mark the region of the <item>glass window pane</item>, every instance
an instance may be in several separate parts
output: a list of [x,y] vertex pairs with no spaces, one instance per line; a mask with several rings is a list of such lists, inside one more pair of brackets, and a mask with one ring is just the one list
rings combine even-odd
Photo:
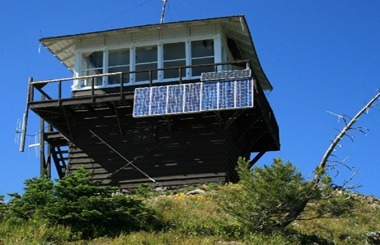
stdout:
[[[93,78],[90,78],[84,79],[84,86],[91,86],[92,81],[94,80],[94,85],[97,86],[101,86],[102,84],[103,77],[97,77]],[[102,74],[102,69],[94,69],[90,70],[85,70],[82,75],[87,76]]]
[[[129,66],[125,66],[121,67],[109,68],[108,72],[110,73],[119,72],[123,72],[123,83],[128,83],[130,79],[129,71]],[[112,76],[109,76],[108,79],[108,84],[120,84],[120,75],[116,75]]]
[[144,47],[140,47],[136,48],[136,63],[143,63],[156,62],[157,60],[157,46],[148,46]]
[[[202,72],[210,72],[214,71],[214,66],[212,65],[210,66],[208,66],[196,67],[192,69],[192,76],[200,76]],[[213,64],[214,62],[214,58],[202,58],[200,59],[192,59],[192,65],[210,64]]]
[[[182,60],[178,61],[172,61],[164,62],[164,68],[169,68],[173,67],[175,69],[165,70],[164,74],[164,78],[178,78],[179,76],[179,70],[178,68],[182,66],[183,68],[186,64],[185,60]],[[182,77],[185,77],[186,75],[185,71],[187,70],[184,67],[182,70]]]
[[[157,78],[157,63],[154,63],[150,64],[136,65],[136,71],[148,70],[152,70],[151,76],[152,74],[152,80],[156,80]],[[143,72],[136,73],[136,80],[137,82],[142,81],[149,81],[149,72],[147,71]]]
[[213,40],[202,40],[200,41],[195,41],[191,42],[191,53],[192,57],[199,57],[214,56],[214,45]]
[[164,51],[164,60],[170,60],[181,59],[185,59],[185,43],[183,42],[179,43],[173,43],[165,44],[163,45]]
[[109,66],[113,66],[128,65],[130,64],[130,60],[129,49],[122,49],[120,50],[113,50],[109,51]]
[[82,68],[86,69],[99,68],[103,67],[103,51],[96,51],[94,52],[84,53],[82,57],[83,57],[84,65],[86,65]]

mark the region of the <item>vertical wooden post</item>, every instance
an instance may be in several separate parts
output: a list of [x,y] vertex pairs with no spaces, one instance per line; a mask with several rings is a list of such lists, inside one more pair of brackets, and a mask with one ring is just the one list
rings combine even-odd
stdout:
[[123,92],[124,82],[124,73],[121,73],[120,76],[120,100],[123,100],[124,96],[123,97],[124,90]]
[[94,93],[95,81],[95,77],[92,77],[91,80],[91,97],[93,104],[95,102]]
[[150,85],[152,88],[153,83],[152,72],[152,70],[149,70],[149,74],[148,72],[149,76]]
[[179,84],[182,84],[182,68],[180,65],[179,70]]
[[[45,134],[44,130],[45,123],[43,118],[41,116],[40,121],[40,146],[39,150],[40,164],[40,176],[48,175],[48,172],[46,168],[45,157],[45,146],[44,142]],[[45,100],[45,96],[42,96],[41,100],[43,101]]]
[[59,81],[58,88],[58,104],[61,105],[62,91],[62,81]]

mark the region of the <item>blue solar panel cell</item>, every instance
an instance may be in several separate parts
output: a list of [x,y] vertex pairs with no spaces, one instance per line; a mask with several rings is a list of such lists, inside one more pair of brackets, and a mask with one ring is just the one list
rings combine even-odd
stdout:
[[251,107],[253,106],[252,83],[251,81],[247,80],[242,80],[238,82],[237,81],[236,92],[236,108],[240,108]]
[[184,88],[185,90],[184,94],[185,100],[184,111],[182,112],[199,112],[200,110],[200,97],[201,83],[195,83],[191,84],[184,84]]
[[153,115],[161,115],[166,114],[167,96],[167,86],[161,86],[159,87],[152,87],[151,90],[150,114]]
[[149,115],[150,99],[150,89],[149,87],[147,88],[138,88],[135,90],[134,105],[133,116],[136,117],[147,116]]
[[207,83],[202,83],[202,97],[201,111],[213,110],[217,110],[218,108],[218,87],[219,83],[217,82],[205,82]]
[[234,97],[235,91],[235,82],[233,81],[227,81],[225,82],[221,82],[219,85],[219,109],[227,109],[234,108],[235,106],[234,100],[235,96]]
[[172,86],[168,86],[168,98],[167,109],[167,113],[170,114],[182,113],[183,111],[183,106],[184,90],[184,86],[180,85],[170,85]]

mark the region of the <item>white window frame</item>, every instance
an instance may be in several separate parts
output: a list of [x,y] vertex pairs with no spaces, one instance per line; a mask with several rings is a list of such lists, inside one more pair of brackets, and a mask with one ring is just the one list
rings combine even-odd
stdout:
[[[108,46],[85,48],[87,47],[78,47],[75,54],[75,68],[74,77],[79,77],[82,72],[83,67],[81,67],[82,57],[83,53],[101,51],[103,52],[103,74],[108,73],[108,59],[109,51],[121,49],[129,49],[130,60],[129,71],[131,72],[136,70],[136,48],[148,46],[157,46],[157,69],[163,68],[164,60],[163,61],[164,53],[163,45],[173,43],[185,43],[185,60],[186,66],[190,66],[192,64],[191,49],[191,42],[205,40],[213,40],[214,44],[214,63],[222,63],[222,37],[220,33],[216,34],[202,35],[193,36],[189,35],[182,38],[162,39],[158,39],[154,41],[131,41],[121,45],[112,45]],[[157,75],[157,79],[152,82],[157,83],[161,83],[177,81],[180,78],[164,78],[163,71],[159,71]],[[136,77],[134,73],[131,73],[129,83],[125,84],[127,86],[149,84],[149,81],[136,82]],[[74,79],[72,90],[84,90],[89,89],[89,86],[83,86],[83,81],[76,80]],[[185,73],[182,77],[183,80],[190,80],[199,79],[201,76],[192,76],[191,72],[192,68],[187,68]],[[107,85],[107,77],[103,77],[101,86],[95,86],[95,88],[104,88],[121,86],[118,84]],[[222,68],[218,68],[219,71]]]

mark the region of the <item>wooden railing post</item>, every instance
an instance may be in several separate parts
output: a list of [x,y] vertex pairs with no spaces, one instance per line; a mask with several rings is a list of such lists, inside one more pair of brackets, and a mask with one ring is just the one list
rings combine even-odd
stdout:
[[152,75],[152,71],[150,68],[148,73],[149,75],[149,79],[150,85],[152,88],[153,82]]
[[91,80],[91,96],[92,102],[95,102],[94,95],[95,80],[95,77],[92,77]]
[[179,69],[179,84],[182,84],[182,67],[181,66],[177,69]]
[[59,81],[58,88],[58,103],[61,107],[62,90],[62,81]]
[[124,84],[124,73],[121,73],[120,76],[120,100],[123,100],[124,96],[123,95],[124,90],[123,92]]

